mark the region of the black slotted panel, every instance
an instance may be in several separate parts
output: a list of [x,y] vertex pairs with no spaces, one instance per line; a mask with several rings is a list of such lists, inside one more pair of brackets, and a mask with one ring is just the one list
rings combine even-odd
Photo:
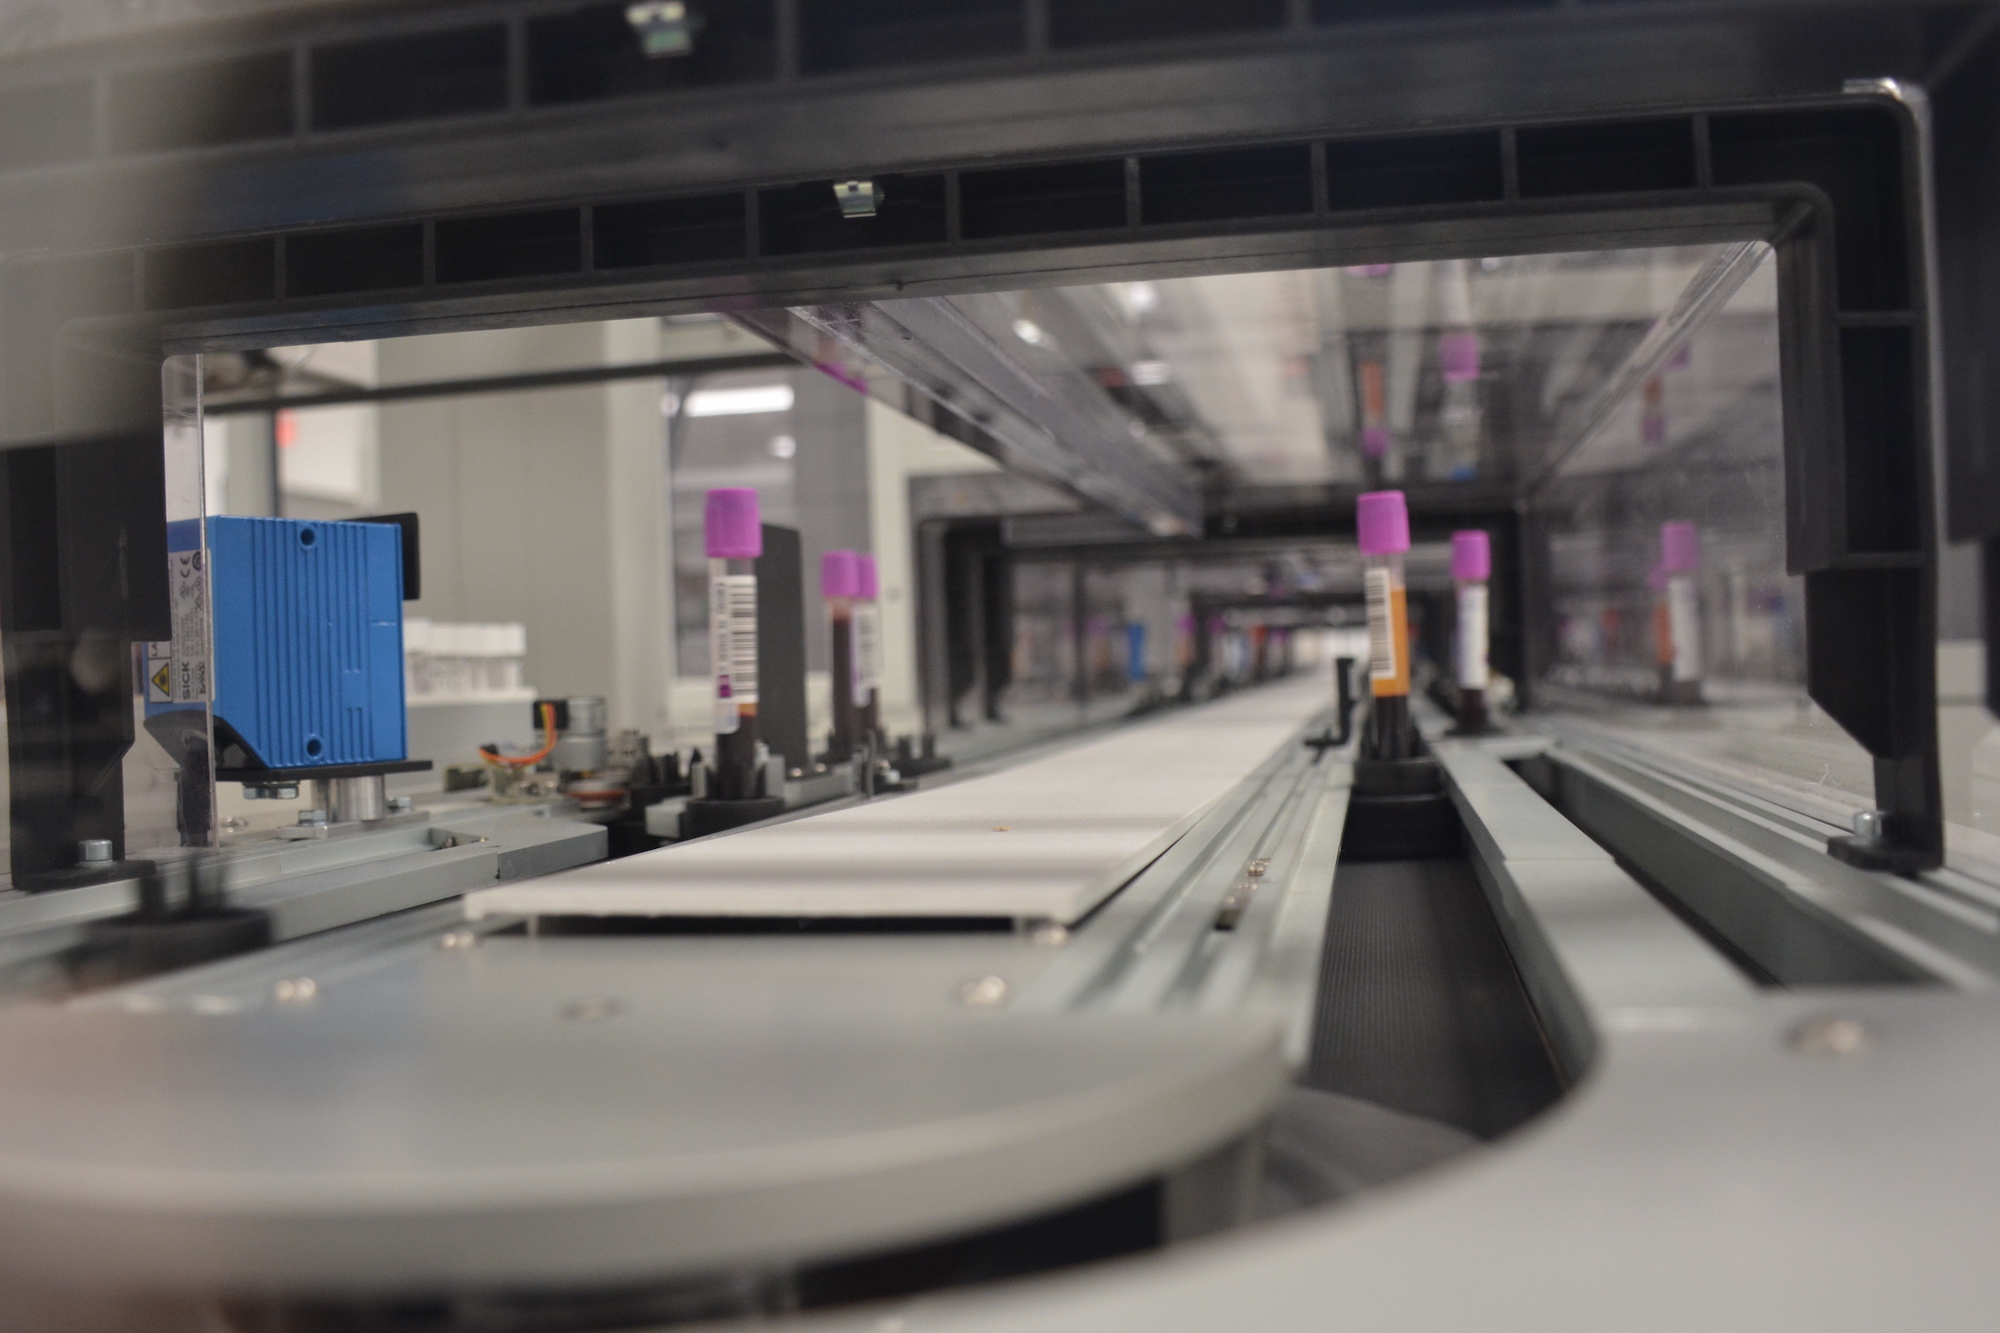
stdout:
[[1329,143],[1327,147],[1328,206],[1335,211],[1369,208],[1431,206],[1501,201],[1504,196],[1504,178],[1498,133],[1473,133]]
[[1125,168],[1122,158],[1098,161],[996,169],[963,173],[960,186],[963,234],[969,239],[994,238],[1120,227],[1127,222]]
[[625,15],[625,4],[595,4],[570,12],[533,18],[526,23],[528,100],[533,105],[554,105],[764,81],[776,78],[778,66],[775,0],[697,0],[690,50],[684,54],[647,57]]
[[1313,210],[1311,146],[1302,144],[1156,156],[1141,159],[1142,221],[1148,224],[1196,222],[1306,214]]
[[503,110],[506,105],[506,30],[498,24],[329,45],[314,49],[310,58],[313,128],[331,130]]
[[286,293],[288,297],[328,296],[415,287],[424,282],[423,229],[418,223],[294,234],[286,239]]
[[1695,142],[1692,123],[1681,119],[1525,128],[1517,136],[1520,190],[1524,198],[1615,192],[1661,191],[1693,188],[1696,184]]
[[745,196],[739,193],[601,205],[594,210],[594,266],[604,270],[740,259],[746,255]]
[[873,217],[846,217],[841,213],[831,182],[817,182],[759,192],[760,249],[771,256],[942,242],[947,234],[945,177],[938,175],[876,177],[871,181],[882,196]]
[[582,271],[580,213],[572,209],[440,221],[436,226],[436,277],[441,284],[557,275]]

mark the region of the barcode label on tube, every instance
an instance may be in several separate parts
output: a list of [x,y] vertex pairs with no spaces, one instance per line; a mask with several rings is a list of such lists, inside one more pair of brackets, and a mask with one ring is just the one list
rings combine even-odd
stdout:
[[1489,682],[1488,643],[1488,589],[1484,583],[1466,583],[1457,589],[1458,627],[1458,684],[1461,689],[1485,690]]
[[1391,576],[1386,568],[1370,568],[1365,573],[1365,587],[1371,680],[1395,681],[1400,676],[1394,643],[1391,595]]
[[854,639],[855,680],[854,697],[857,706],[866,704],[868,695],[879,687],[881,671],[881,652],[879,608],[875,604],[864,602],[853,607],[852,627]]
[[735,730],[739,707],[758,702],[758,669],[757,592],[755,575],[716,575],[710,583],[711,635],[716,693],[716,731],[723,735]]

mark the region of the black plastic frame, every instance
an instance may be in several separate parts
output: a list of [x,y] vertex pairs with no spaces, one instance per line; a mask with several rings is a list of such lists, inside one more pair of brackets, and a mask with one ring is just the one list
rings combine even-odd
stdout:
[[[1807,579],[1810,694],[1872,754],[1895,865],[1937,865],[1943,852],[1935,693],[1935,520],[1932,512],[1930,359],[1922,114],[1893,84],[1871,84],[1844,95],[1653,114],[1438,128],[1421,133],[1223,142],[1059,159],[922,163],[883,176],[888,203],[908,198],[910,210],[842,227],[811,199],[831,181],[760,181],[710,195],[632,192],[474,213],[355,217],[321,229],[269,232],[0,267],[0,303],[10,314],[0,371],[10,433],[53,411],[56,386],[119,373],[98,361],[50,376],[47,350],[86,325],[97,343],[118,335],[168,353],[513,324],[1076,283],[1152,275],[1758,239],[1774,244],[1780,267],[1789,566]],[[1255,515],[1221,496],[1210,531],[1257,527],[1336,533],[1352,521],[1342,495]],[[614,259],[598,243],[650,218],[695,227],[702,240],[684,259],[672,242],[620,243]],[[311,257],[331,254],[343,273],[400,273],[397,288],[334,295]],[[366,238],[379,237],[422,265],[370,262]],[[261,254],[272,260],[268,293],[245,299]],[[83,419],[118,393],[66,394]],[[1487,518],[1512,523],[1514,498],[1495,496]],[[1532,606],[1533,557],[1524,550],[1521,605]],[[715,226],[741,220],[734,247]],[[1539,634],[1523,635],[1530,674]]]

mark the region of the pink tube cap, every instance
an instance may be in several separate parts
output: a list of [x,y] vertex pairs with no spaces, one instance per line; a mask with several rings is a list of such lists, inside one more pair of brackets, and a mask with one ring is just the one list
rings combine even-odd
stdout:
[[821,594],[827,599],[844,598],[849,599],[859,596],[860,580],[856,553],[850,550],[828,550],[822,553],[820,565]]
[[1362,451],[1367,457],[1379,459],[1386,455],[1391,441],[1391,433],[1386,427],[1371,426],[1363,428],[1360,436]]
[[757,490],[750,488],[714,488],[706,493],[704,508],[704,536],[706,556],[712,559],[755,559],[762,555],[760,512]]
[[1365,493],[1358,497],[1356,512],[1359,548],[1364,556],[1387,554],[1408,551],[1410,544],[1407,503],[1403,492],[1394,490]]
[[1481,349],[1477,333],[1469,329],[1444,332],[1440,337],[1439,352],[1442,377],[1447,384],[1469,383],[1479,379],[1481,371]]
[[1700,567],[1700,547],[1697,529],[1693,522],[1681,520],[1663,523],[1660,530],[1661,568],[1668,575],[1692,572]]
[[876,560],[872,554],[858,553],[856,557],[858,579],[857,594],[861,599],[872,600],[879,599],[879,578]]
[[1452,575],[1455,580],[1484,581],[1491,577],[1491,558],[1490,535],[1486,530],[1459,530],[1452,535]]

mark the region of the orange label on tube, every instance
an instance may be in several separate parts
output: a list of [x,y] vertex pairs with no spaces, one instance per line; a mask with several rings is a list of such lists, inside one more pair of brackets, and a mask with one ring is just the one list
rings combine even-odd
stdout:
[[1407,590],[1395,584],[1387,568],[1372,568],[1366,571],[1365,582],[1369,632],[1371,693],[1376,697],[1407,696],[1410,691],[1410,666],[1407,621]]

